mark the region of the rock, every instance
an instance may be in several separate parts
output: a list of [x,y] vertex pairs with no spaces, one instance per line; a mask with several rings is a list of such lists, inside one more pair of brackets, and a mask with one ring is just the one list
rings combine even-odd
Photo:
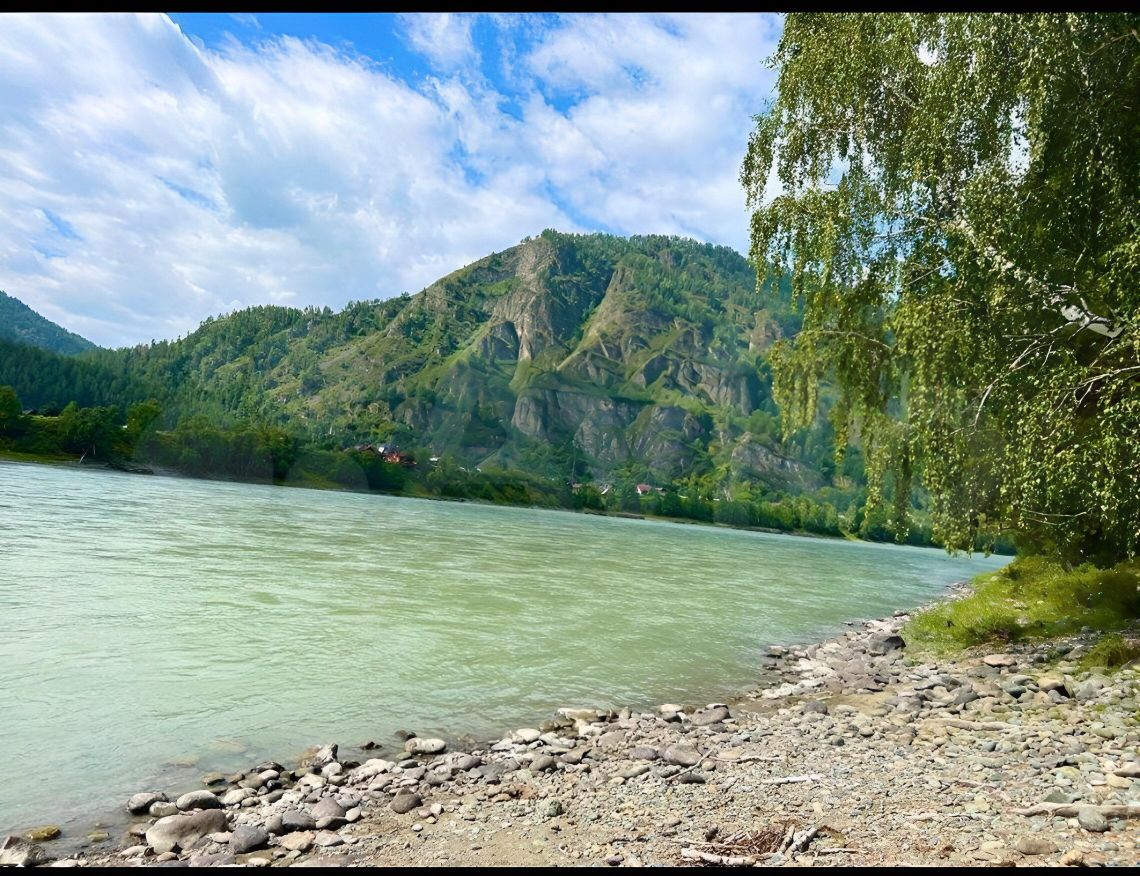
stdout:
[[190,857],[189,862],[189,867],[226,867],[234,865],[236,860],[234,854],[229,852],[220,852],[209,854],[195,854]]
[[226,815],[220,808],[201,809],[169,816],[160,819],[146,831],[145,837],[147,842],[157,854],[188,848],[192,843],[209,834],[225,830],[228,826]]
[[202,783],[207,786],[222,785],[226,783],[227,779],[225,774],[220,772],[211,772],[203,775],[201,778]]
[[327,783],[326,779],[320,775],[315,773],[310,773],[301,777],[298,782],[298,785],[304,787],[312,789],[318,789],[324,787]]
[[434,738],[423,739],[414,737],[407,740],[404,747],[406,752],[410,754],[415,754],[428,755],[441,753],[445,751],[447,746],[445,740]]
[[893,634],[872,640],[867,646],[867,652],[873,655],[882,656],[893,651],[905,648],[905,641],[898,635]]
[[599,747],[607,749],[615,749],[624,746],[626,742],[626,731],[622,730],[612,730],[597,736],[596,743]]
[[691,723],[695,726],[707,726],[713,724],[722,722],[731,716],[728,707],[719,705],[701,712],[698,712],[692,716]]
[[314,841],[315,845],[322,848],[329,848],[344,845],[344,838],[335,832],[327,831],[321,831],[316,834]]
[[58,838],[62,832],[59,826],[54,824],[37,826],[26,831],[23,836],[28,840],[34,842],[46,842]]
[[983,657],[983,663],[988,666],[998,668],[1011,667],[1017,665],[1017,661],[1015,657],[1007,654],[993,654]]
[[1103,680],[1096,677],[1093,677],[1077,686],[1073,694],[1075,699],[1079,702],[1086,702],[1096,698],[1105,687]]
[[193,810],[210,809],[217,809],[222,807],[222,801],[211,791],[203,789],[186,793],[177,798],[176,803],[177,809],[184,812]]
[[47,862],[47,855],[41,847],[20,837],[8,836],[0,844],[0,866],[34,867]]
[[662,755],[664,760],[668,763],[685,767],[694,766],[701,761],[702,756],[693,746],[683,743],[679,743],[667,746]]
[[19,836],[8,836],[0,845],[0,867],[37,867],[48,860],[48,855],[40,846],[30,842]]
[[358,805],[347,810],[344,817],[348,823],[354,823],[359,820],[362,815],[362,809]]
[[1115,776],[1123,778],[1140,778],[1140,762],[1132,762],[1124,764],[1113,772]]
[[1024,855],[1030,856],[1052,854],[1058,850],[1055,842],[1047,837],[1039,836],[1022,836],[1017,839],[1014,845],[1016,850]]
[[153,803],[167,800],[166,795],[159,792],[147,791],[135,794],[129,798],[126,804],[127,810],[133,814],[142,814],[147,812]]
[[281,817],[282,830],[287,833],[299,831],[309,831],[315,829],[315,819],[309,814],[301,810],[296,809],[292,809],[283,813]]
[[803,703],[801,707],[803,712],[808,713],[812,713],[825,715],[828,714],[828,707],[824,702],[817,700],[811,700]]
[[564,807],[560,800],[554,799],[550,799],[540,803],[537,810],[540,818],[547,819],[554,818],[564,813]]
[[315,770],[319,770],[331,763],[337,761],[338,746],[335,742],[320,747],[312,754],[302,760],[303,764]]
[[651,768],[648,763],[640,763],[622,770],[619,774],[622,778],[627,780],[635,778],[645,774],[649,772]]
[[230,847],[235,854],[244,854],[265,847],[269,841],[269,832],[262,827],[255,825],[243,825],[234,830],[230,839]]
[[1091,832],[1104,832],[1108,830],[1109,826],[1107,820],[1095,806],[1079,806],[1077,812],[1077,819],[1080,826],[1085,830]]
[[523,728],[515,731],[514,735],[515,739],[525,744],[529,744],[538,740],[541,736],[541,731],[533,728]]
[[152,817],[157,818],[165,817],[176,814],[180,811],[175,803],[164,800],[159,800],[151,804],[148,810],[148,814]]
[[224,806],[233,806],[238,805],[250,797],[256,796],[256,792],[248,788],[235,788],[228,791],[220,798],[221,802]]
[[311,816],[317,820],[330,817],[335,818],[344,818],[346,810],[334,798],[327,797],[322,799],[311,808]]
[[543,772],[557,769],[557,761],[552,756],[546,755],[539,755],[532,760],[529,767],[532,772]]
[[273,835],[280,835],[285,832],[283,822],[283,817],[279,814],[275,814],[266,820],[265,825],[267,832]]
[[628,757],[633,760],[653,761],[658,759],[660,755],[659,750],[651,746],[643,745],[639,745],[630,750]]
[[422,805],[422,799],[417,793],[411,792],[401,792],[393,798],[390,805],[392,810],[398,814],[405,814]]
[[580,720],[588,722],[592,722],[598,720],[604,714],[596,709],[574,708],[559,708],[556,713],[572,721],[576,721]]
[[281,847],[291,851],[303,852],[312,847],[314,839],[314,833],[310,831],[303,831],[289,834],[283,837],[278,841]]

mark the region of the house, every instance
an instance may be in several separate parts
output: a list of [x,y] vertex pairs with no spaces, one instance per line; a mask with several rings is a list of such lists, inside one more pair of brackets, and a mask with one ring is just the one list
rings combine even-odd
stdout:
[[409,467],[414,467],[416,463],[413,456],[393,448],[389,448],[381,454],[384,463],[397,464]]
[[636,489],[638,496],[644,496],[650,493],[653,489],[653,487],[647,484],[636,484]]

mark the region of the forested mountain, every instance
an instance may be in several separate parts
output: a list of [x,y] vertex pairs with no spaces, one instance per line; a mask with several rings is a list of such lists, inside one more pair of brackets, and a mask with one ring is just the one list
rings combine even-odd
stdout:
[[624,238],[548,232],[454,272],[414,296],[351,304],[343,310],[256,307],[206,322],[186,338],[115,351],[91,350],[76,361],[88,370],[81,380],[60,360],[57,374],[35,355],[0,351],[0,384],[13,384],[26,405],[127,404],[152,397],[160,401],[167,427],[194,414],[220,424],[251,420],[277,425],[331,448],[389,440],[422,456],[443,455],[465,466],[487,465],[573,479],[639,478],[657,484],[702,477],[705,486],[725,491],[749,483],[796,492],[817,488],[832,480],[832,438],[824,420],[781,445],[765,352],[775,339],[796,331],[800,322],[785,286],[758,292],[748,261],[731,249],[663,236]]
[[93,343],[44,318],[19,300],[0,290],[0,339],[24,344],[66,355],[71,355],[96,347]]

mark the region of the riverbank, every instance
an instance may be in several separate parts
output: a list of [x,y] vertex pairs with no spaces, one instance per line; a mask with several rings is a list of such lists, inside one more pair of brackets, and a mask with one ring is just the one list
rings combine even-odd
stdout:
[[[168,466],[151,465],[134,467],[113,465],[100,462],[88,462],[85,466],[129,473],[137,473],[195,481],[280,487],[295,489],[326,491],[492,507],[513,507],[539,511],[553,511],[619,519],[649,520],[678,524],[841,541],[864,541],[875,544],[894,544],[893,540],[869,538],[865,539],[851,532],[829,533],[800,529],[785,529],[769,526],[738,524],[713,520],[704,520],[642,512],[567,507],[555,504],[530,504],[443,495],[430,493],[355,489],[331,482],[295,481],[291,480],[277,481],[267,478],[206,477],[190,475]],[[0,448],[0,461],[75,467],[81,467],[80,459],[69,456],[51,456],[31,454]],[[1012,547],[1004,545],[993,551],[993,556],[1013,556]],[[940,544],[929,542],[909,546],[940,548]]]
[[[947,659],[913,659],[900,636],[906,614],[855,626],[842,636],[805,648],[772,647],[762,667],[765,684],[723,705],[668,704],[649,712],[565,708],[537,727],[519,729],[490,744],[459,748],[442,740],[393,741],[359,759],[342,756],[332,744],[313,752],[299,765],[264,762],[175,799],[143,790],[131,803],[139,812],[127,835],[88,846],[64,865],[148,864],[170,862],[264,866],[335,864],[765,864],[1134,864],[1140,857],[1140,670],[1133,665],[1111,675],[1079,670],[1079,659],[1093,644],[1092,634],[1010,646],[1006,654],[976,649]],[[18,856],[31,847],[19,845],[3,855]]]

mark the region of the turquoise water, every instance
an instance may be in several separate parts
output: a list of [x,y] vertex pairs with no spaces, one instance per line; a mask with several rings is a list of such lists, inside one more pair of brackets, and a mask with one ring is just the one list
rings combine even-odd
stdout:
[[106,470],[0,462],[0,744],[10,768],[0,787],[0,832],[117,807],[133,791],[270,756],[284,759],[317,742],[356,745],[370,738],[395,747],[394,730],[487,735],[537,722],[562,705],[649,705],[667,701],[709,701],[750,685],[765,646],[826,636],[845,620],[877,616],[926,601],[949,583],[1001,565],[1001,560],[950,558],[944,552],[543,511],[123,474]]

